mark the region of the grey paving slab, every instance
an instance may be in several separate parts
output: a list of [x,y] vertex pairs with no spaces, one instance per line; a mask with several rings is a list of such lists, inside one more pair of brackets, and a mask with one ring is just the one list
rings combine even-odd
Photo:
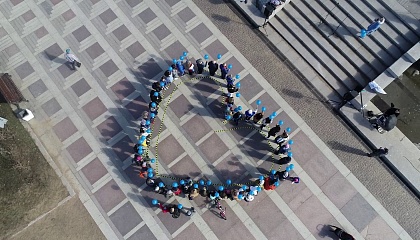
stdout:
[[204,240],[206,239],[205,237],[198,227],[193,223],[192,223],[187,227],[179,234],[173,239],[177,240],[192,239],[200,240]]
[[71,86],[72,89],[77,96],[80,97],[91,89],[91,88],[87,81],[83,78],[82,78]]
[[158,160],[166,164],[167,165],[169,164],[185,151],[183,148],[175,138],[172,134],[163,140],[159,142],[158,147],[158,149],[163,149],[161,148],[170,149],[173,151],[160,151],[158,150],[159,159]]
[[196,142],[206,135],[206,134],[212,130],[210,126],[205,122],[204,118],[199,115],[196,115],[181,126],[186,131],[188,135],[193,141],[194,142]]
[[[276,118],[273,120],[274,124],[277,124],[280,120],[284,122],[284,123],[281,127],[281,131],[285,130],[288,128],[292,129],[290,130],[292,131],[288,133],[290,134],[288,135],[293,134],[294,131],[297,130],[297,125],[286,112],[287,111],[283,111],[279,113],[278,113]],[[295,141],[294,138],[293,140]],[[297,141],[296,143],[298,143]]]
[[256,162],[257,162],[266,156],[267,153],[272,152],[272,149],[268,143],[268,141],[273,141],[271,140],[266,140],[265,136],[262,135],[258,133],[256,133],[250,138],[241,145],[241,149],[247,153],[247,156],[252,158]]
[[216,40],[210,44],[204,49],[207,53],[209,55],[209,59],[212,60],[217,60],[218,53],[223,55],[227,53],[228,51],[228,49],[218,40]]
[[38,97],[39,96],[48,90],[48,89],[45,85],[43,81],[40,79],[29,86],[28,89],[30,91],[34,98]]
[[46,102],[41,106],[45,113],[50,117],[60,110],[61,108],[60,104],[59,104],[55,98],[52,98]]
[[32,73],[35,71],[29,62],[25,62],[15,68],[15,70],[18,75],[20,79],[24,79]]
[[152,240],[157,238],[154,235],[150,230],[147,225],[145,225],[138,230],[131,236],[127,239],[130,240],[144,239],[148,239]]
[[[179,58],[183,53],[184,52],[188,52],[186,48],[178,41],[175,41],[175,42],[168,46],[164,51],[168,54],[170,60],[171,59],[179,59]],[[172,62],[171,63],[172,65]]]
[[54,126],[53,128],[55,133],[59,139],[60,141],[64,141],[78,131],[74,124],[73,123],[70,118],[67,117],[61,121]]
[[[228,151],[228,147],[227,147],[216,133],[214,133],[198,146],[206,158],[210,163],[213,163]],[[216,149],[215,145],[216,146],[218,147]]]
[[72,35],[76,38],[79,43],[81,42],[88,37],[92,35],[91,34],[87,28],[84,25],[74,31],[73,31]]
[[177,14],[184,22],[185,23],[186,23],[196,16],[192,10],[188,7],[185,7],[184,9],[177,13]]
[[146,62],[142,64],[142,65],[138,67],[139,72],[147,79],[151,79],[163,71],[153,58],[151,58]]
[[98,97],[97,97],[90,101],[82,107],[83,110],[90,119],[91,120],[93,121],[94,120],[101,115],[107,111],[107,109],[106,107]]
[[211,31],[202,23],[198,25],[189,32],[194,39],[197,40],[198,43],[202,43],[203,42],[207,39],[213,35]]
[[377,213],[362,196],[358,193],[349,201],[348,201],[346,205],[342,208],[341,207],[341,211],[344,215],[353,225],[358,231],[362,231],[378,214]]
[[136,58],[146,51],[144,47],[138,42],[136,42],[132,44],[126,49],[130,54],[133,58]]
[[180,95],[175,99],[173,99],[169,105],[170,109],[174,112],[177,117],[180,118],[186,114],[188,114],[193,108],[193,106],[187,99],[184,95]]
[[[336,167],[321,153],[317,153],[315,152],[307,163],[303,164],[302,163],[302,167],[308,174],[318,185],[322,185],[326,182],[330,180],[334,174],[338,171]],[[295,160],[299,163],[299,158]]]
[[321,188],[325,195],[340,209],[351,199],[357,194],[357,190],[348,182],[346,178],[343,177],[341,173],[336,173],[333,177],[324,184]]
[[[247,75],[243,77],[240,79],[241,87],[240,91],[239,91],[244,98],[248,101],[249,101],[253,98],[259,93],[263,90],[263,89],[256,79],[250,74],[247,74]],[[256,107],[254,104],[253,107]]]
[[116,117],[111,116],[101,123],[96,127],[97,129],[105,140],[107,141],[114,137],[117,134],[123,130],[115,118]]
[[204,97],[205,98],[207,98],[212,94],[219,90],[220,86],[210,77],[205,77],[201,79],[196,83],[193,88],[194,94],[200,96],[200,95]]
[[229,154],[228,156],[216,165],[216,169],[218,173],[219,178],[224,182],[229,179],[233,182],[237,182],[238,180],[244,176],[247,171],[243,164],[241,163],[242,157],[243,156],[236,156],[233,154]]
[[99,17],[103,22],[104,24],[108,24],[110,23],[117,18],[117,17],[113,11],[111,9],[107,9],[107,10],[100,14]]
[[[279,104],[267,93],[266,92],[263,94],[256,100],[252,103],[252,106],[256,106],[256,102],[258,99],[261,100],[261,109],[263,106],[267,108],[265,115],[269,116],[272,112],[276,111],[277,112],[280,108]],[[277,116],[276,121],[278,118]],[[274,121],[273,123],[275,123]]]
[[312,159],[314,153],[319,151],[317,147],[308,137],[303,131],[300,131],[293,136],[293,141],[297,143],[296,145],[292,145],[292,148],[293,156],[299,163],[300,164],[304,164],[308,162],[308,161]]
[[66,63],[67,64],[64,64],[57,68],[57,70],[61,75],[63,78],[64,79],[65,79],[72,75],[73,74],[77,73],[76,72],[75,70],[71,69],[70,65]]
[[108,77],[115,73],[115,72],[119,70],[119,69],[116,65],[112,60],[110,60],[108,61],[102,65],[100,67],[101,70],[106,77]]
[[172,7],[176,4],[182,0],[165,0],[166,3],[171,7]]
[[[201,177],[201,171],[193,160],[189,155],[187,155],[184,157],[178,162],[170,168],[171,171],[173,176],[180,179],[188,177],[190,177],[193,179],[197,179],[200,175]],[[174,151],[167,149],[163,149],[163,151]],[[160,149],[159,154],[162,152]]]
[[85,50],[87,54],[91,57],[92,60],[96,59],[96,58],[105,52],[103,48],[101,47],[99,43],[96,42],[90,46]]
[[54,44],[44,50],[44,54],[51,60],[53,60],[58,57],[62,57],[64,56],[64,52],[63,49],[61,49],[57,43]]
[[171,34],[171,31],[163,24],[161,24],[161,25],[152,31],[155,36],[156,36],[158,40],[162,41],[165,38]]
[[146,179],[139,177],[139,175],[141,171],[141,166],[131,165],[123,171],[125,172],[125,173],[128,177],[133,185],[138,188],[144,184]]
[[[280,186],[275,190],[280,196],[288,205],[293,211],[295,211],[305,202],[310,198],[314,195],[313,194],[309,188],[305,185],[304,179],[298,184],[292,184],[289,181],[281,182]],[[292,171],[290,174],[291,176],[295,176],[295,175]]]
[[128,104],[125,107],[130,113],[132,115],[133,119],[137,119],[136,120],[140,118],[142,113],[143,112],[148,110],[148,102],[145,101],[142,96],[138,96],[138,97],[134,99]]
[[96,199],[99,203],[105,212],[108,212],[124,199],[126,198],[124,194],[121,190],[117,183],[113,179],[107,183],[94,193],[94,195]]
[[125,25],[121,25],[121,26],[114,30],[113,33],[116,38],[120,41],[124,40],[126,38],[131,35],[131,33],[127,28]]
[[132,229],[139,224],[142,220],[142,219],[136,211],[133,206],[130,202],[127,202],[116,211],[112,214],[111,213],[110,218],[113,223],[120,233],[124,236]]
[[107,174],[108,172],[98,158],[96,158],[90,162],[85,166],[81,169],[81,171],[91,185],[95,183],[101,178]]
[[137,15],[141,18],[145,24],[147,24],[153,20],[157,17],[155,13],[149,8],[146,9]]
[[83,137],[81,137],[68,146],[66,149],[74,161],[75,162],[77,163],[93,151],[87,142]]
[[234,56],[233,56],[229,58],[229,59],[225,61],[228,65],[231,64],[232,66],[229,73],[233,75],[231,76],[234,76],[239,73],[243,71],[245,69],[244,67],[238,59]]
[[129,136],[126,136],[116,143],[111,147],[119,159],[119,160],[123,161],[129,157],[132,154],[134,145]]
[[115,94],[119,100],[122,100],[126,98],[136,90],[130,81],[125,77],[119,81],[112,86],[111,89]]

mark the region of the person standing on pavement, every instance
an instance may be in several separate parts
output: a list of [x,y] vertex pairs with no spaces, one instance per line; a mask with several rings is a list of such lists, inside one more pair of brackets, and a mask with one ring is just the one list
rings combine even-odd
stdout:
[[227,64],[225,63],[221,64],[220,63],[221,77],[223,79],[225,79],[230,70],[227,66]]
[[344,240],[354,240],[355,238],[353,236],[346,232],[342,229],[332,225],[330,225],[328,226],[332,229],[330,229],[330,232],[334,232],[334,233],[339,239]]
[[66,48],[65,58],[71,65],[74,71],[75,69],[76,71],[76,66],[80,68],[81,64],[79,60],[74,54],[70,53],[71,50],[68,48],[67,50]]
[[259,112],[261,113],[257,113],[253,116],[253,120],[254,124],[257,124],[264,116],[264,112]]
[[197,68],[197,72],[198,74],[202,74],[207,64],[207,63],[208,62],[204,63],[201,58],[199,59],[197,59],[196,62]]
[[271,138],[269,137],[274,136],[279,132],[280,132],[281,129],[280,125],[277,124],[276,126],[270,129],[268,133],[267,138]]
[[210,76],[214,76],[216,71],[218,70],[218,63],[215,61],[210,61],[208,64],[209,72]]
[[241,118],[242,118],[242,114],[241,111],[238,110],[232,117],[233,121],[234,121],[235,125],[238,125]]
[[369,157],[373,157],[377,156],[382,157],[388,154],[388,149],[386,148],[379,147],[381,148],[373,150],[373,152],[371,153],[367,153],[368,158]]
[[250,109],[246,111],[245,114],[245,121],[247,122],[255,115],[257,110],[254,111]]
[[270,116],[266,118],[262,121],[260,128],[262,130],[263,130],[265,126],[271,124],[272,122],[272,118],[274,117]]

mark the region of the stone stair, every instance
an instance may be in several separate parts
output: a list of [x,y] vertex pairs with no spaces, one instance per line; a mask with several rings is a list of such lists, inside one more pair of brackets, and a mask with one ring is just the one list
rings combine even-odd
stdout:
[[[345,0],[341,1],[329,0],[293,0],[273,17],[269,21],[268,25],[271,32],[274,31],[289,43],[300,55],[338,95],[342,96],[349,91],[355,89],[363,89],[368,83],[376,78],[401,57],[420,40],[420,21],[415,18],[404,8],[400,5],[396,5],[391,0]],[[379,30],[363,39],[359,38],[360,29],[365,28],[376,18],[384,15],[386,20]]]

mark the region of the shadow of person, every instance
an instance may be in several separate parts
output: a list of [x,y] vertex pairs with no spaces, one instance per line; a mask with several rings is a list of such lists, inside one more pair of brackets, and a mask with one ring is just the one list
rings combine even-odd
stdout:
[[331,239],[339,240],[339,238],[330,230],[332,230],[330,226],[331,225],[320,224],[318,225],[317,226],[317,230],[319,231],[318,235],[322,238],[329,237]]

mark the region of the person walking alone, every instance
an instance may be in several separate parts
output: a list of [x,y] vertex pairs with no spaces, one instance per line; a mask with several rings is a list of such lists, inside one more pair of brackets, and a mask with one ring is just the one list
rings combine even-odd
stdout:
[[369,157],[373,157],[377,156],[382,157],[388,154],[388,149],[386,148],[379,147],[381,148],[373,150],[373,152],[371,153],[367,153],[368,158]]
[[67,50],[66,48],[65,58],[71,65],[74,71],[75,69],[76,71],[76,66],[80,68],[81,65],[80,60],[73,54],[69,52],[72,51],[68,48]]

